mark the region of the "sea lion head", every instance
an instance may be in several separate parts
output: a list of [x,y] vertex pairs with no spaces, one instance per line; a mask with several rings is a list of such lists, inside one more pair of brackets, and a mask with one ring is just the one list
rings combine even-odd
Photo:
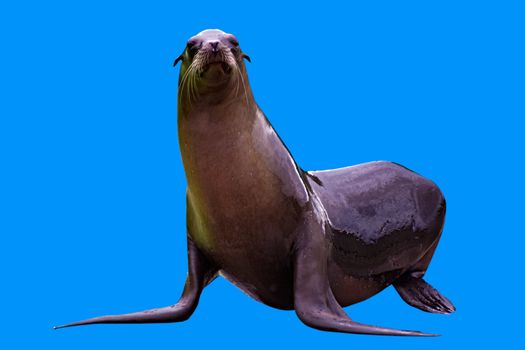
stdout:
[[246,70],[243,59],[250,61],[250,57],[243,53],[235,36],[217,29],[207,29],[189,39],[183,53],[175,59],[174,66],[181,60],[182,64],[179,79],[179,98],[192,101],[211,95],[223,94],[227,92],[231,94],[246,94],[245,78]]

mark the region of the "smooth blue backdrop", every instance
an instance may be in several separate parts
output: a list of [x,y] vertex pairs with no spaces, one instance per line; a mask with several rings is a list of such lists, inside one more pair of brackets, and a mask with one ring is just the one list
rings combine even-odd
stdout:
[[[523,7],[510,2],[390,2],[337,3],[228,2],[198,0],[194,2],[24,2],[0,5],[0,207],[1,325],[0,349],[112,349],[249,348],[292,349],[298,344],[305,349],[419,349],[520,347],[523,343],[523,200],[524,34]],[[399,162],[436,181],[448,199],[446,228],[426,278],[457,305],[458,312],[451,316],[428,314],[407,306],[391,287],[371,299],[346,309],[355,320],[379,325],[441,333],[443,337],[430,339],[356,336],[315,331],[302,325],[293,312],[276,311],[252,300],[224,280],[217,280],[205,291],[195,315],[186,323],[157,325],[108,325],[52,331],[54,325],[102,314],[127,312],[171,304],[178,299],[186,273],[184,176],[176,135],[176,100],[178,72],[171,64],[191,35],[214,26],[236,34],[253,63],[247,68],[256,98],[303,169],[325,169],[382,159]]]

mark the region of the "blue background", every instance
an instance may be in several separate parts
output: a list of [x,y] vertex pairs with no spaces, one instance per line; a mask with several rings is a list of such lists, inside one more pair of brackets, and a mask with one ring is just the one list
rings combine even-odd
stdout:
[[[306,349],[362,348],[439,349],[473,345],[477,348],[516,347],[523,343],[523,199],[524,35],[524,8],[509,2],[376,2],[342,5],[325,1],[317,5],[242,1],[237,3],[200,1],[175,3],[27,2],[0,5],[0,142],[1,326],[0,349],[160,349],[229,347],[233,349],[256,348],[292,348],[297,344]],[[444,190],[448,203],[446,228],[426,278],[457,305],[458,312],[450,316],[428,314],[405,305],[392,288],[346,310],[353,319],[372,324],[444,334],[432,339],[359,336],[321,332],[304,327],[292,312],[276,311],[254,301],[220,278],[205,291],[195,315],[186,323],[153,325],[108,325],[52,331],[52,326],[93,316],[134,311],[172,304],[178,299],[186,274],[184,175],[176,136],[176,96],[179,67],[172,68],[173,59],[182,51],[188,38],[201,30],[216,27],[236,34],[253,63],[248,65],[250,80],[257,100],[303,169],[327,169],[379,159],[396,161],[434,180]]]

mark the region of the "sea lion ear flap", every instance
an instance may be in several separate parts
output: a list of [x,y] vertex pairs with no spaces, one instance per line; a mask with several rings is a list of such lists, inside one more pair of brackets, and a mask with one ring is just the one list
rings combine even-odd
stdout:
[[250,58],[247,54],[243,53],[242,54],[242,58],[246,59],[247,61],[251,63],[251,59]]
[[175,59],[175,60],[173,64],[173,66],[176,66],[179,61],[183,61],[184,60],[183,57],[184,53],[180,55]]

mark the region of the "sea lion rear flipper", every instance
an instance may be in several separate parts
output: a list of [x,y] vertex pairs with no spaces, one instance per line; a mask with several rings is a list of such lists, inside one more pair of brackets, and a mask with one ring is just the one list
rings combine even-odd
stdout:
[[188,236],[188,275],[181,298],[177,304],[171,306],[132,313],[119,315],[113,315],[97,317],[64,325],[53,327],[56,329],[75,326],[95,324],[124,323],[162,323],[179,322],[184,321],[189,318],[196,308],[199,300],[200,295],[205,286],[215,278],[217,270],[198,249]]
[[432,313],[447,314],[453,313],[456,309],[452,303],[452,302],[442,295],[433,287],[421,278],[417,278],[410,276],[403,277],[397,282],[393,284],[395,288],[403,300],[408,304],[421,310]]
[[428,334],[416,331],[391,329],[363,324],[352,321],[337,302],[330,287],[327,272],[327,252],[326,237],[323,231],[323,225],[315,212],[310,212],[304,219],[303,224],[298,233],[294,258],[294,305],[295,311],[302,322],[311,327],[322,330],[347,333],[362,334],[409,336],[433,336],[436,334]]

